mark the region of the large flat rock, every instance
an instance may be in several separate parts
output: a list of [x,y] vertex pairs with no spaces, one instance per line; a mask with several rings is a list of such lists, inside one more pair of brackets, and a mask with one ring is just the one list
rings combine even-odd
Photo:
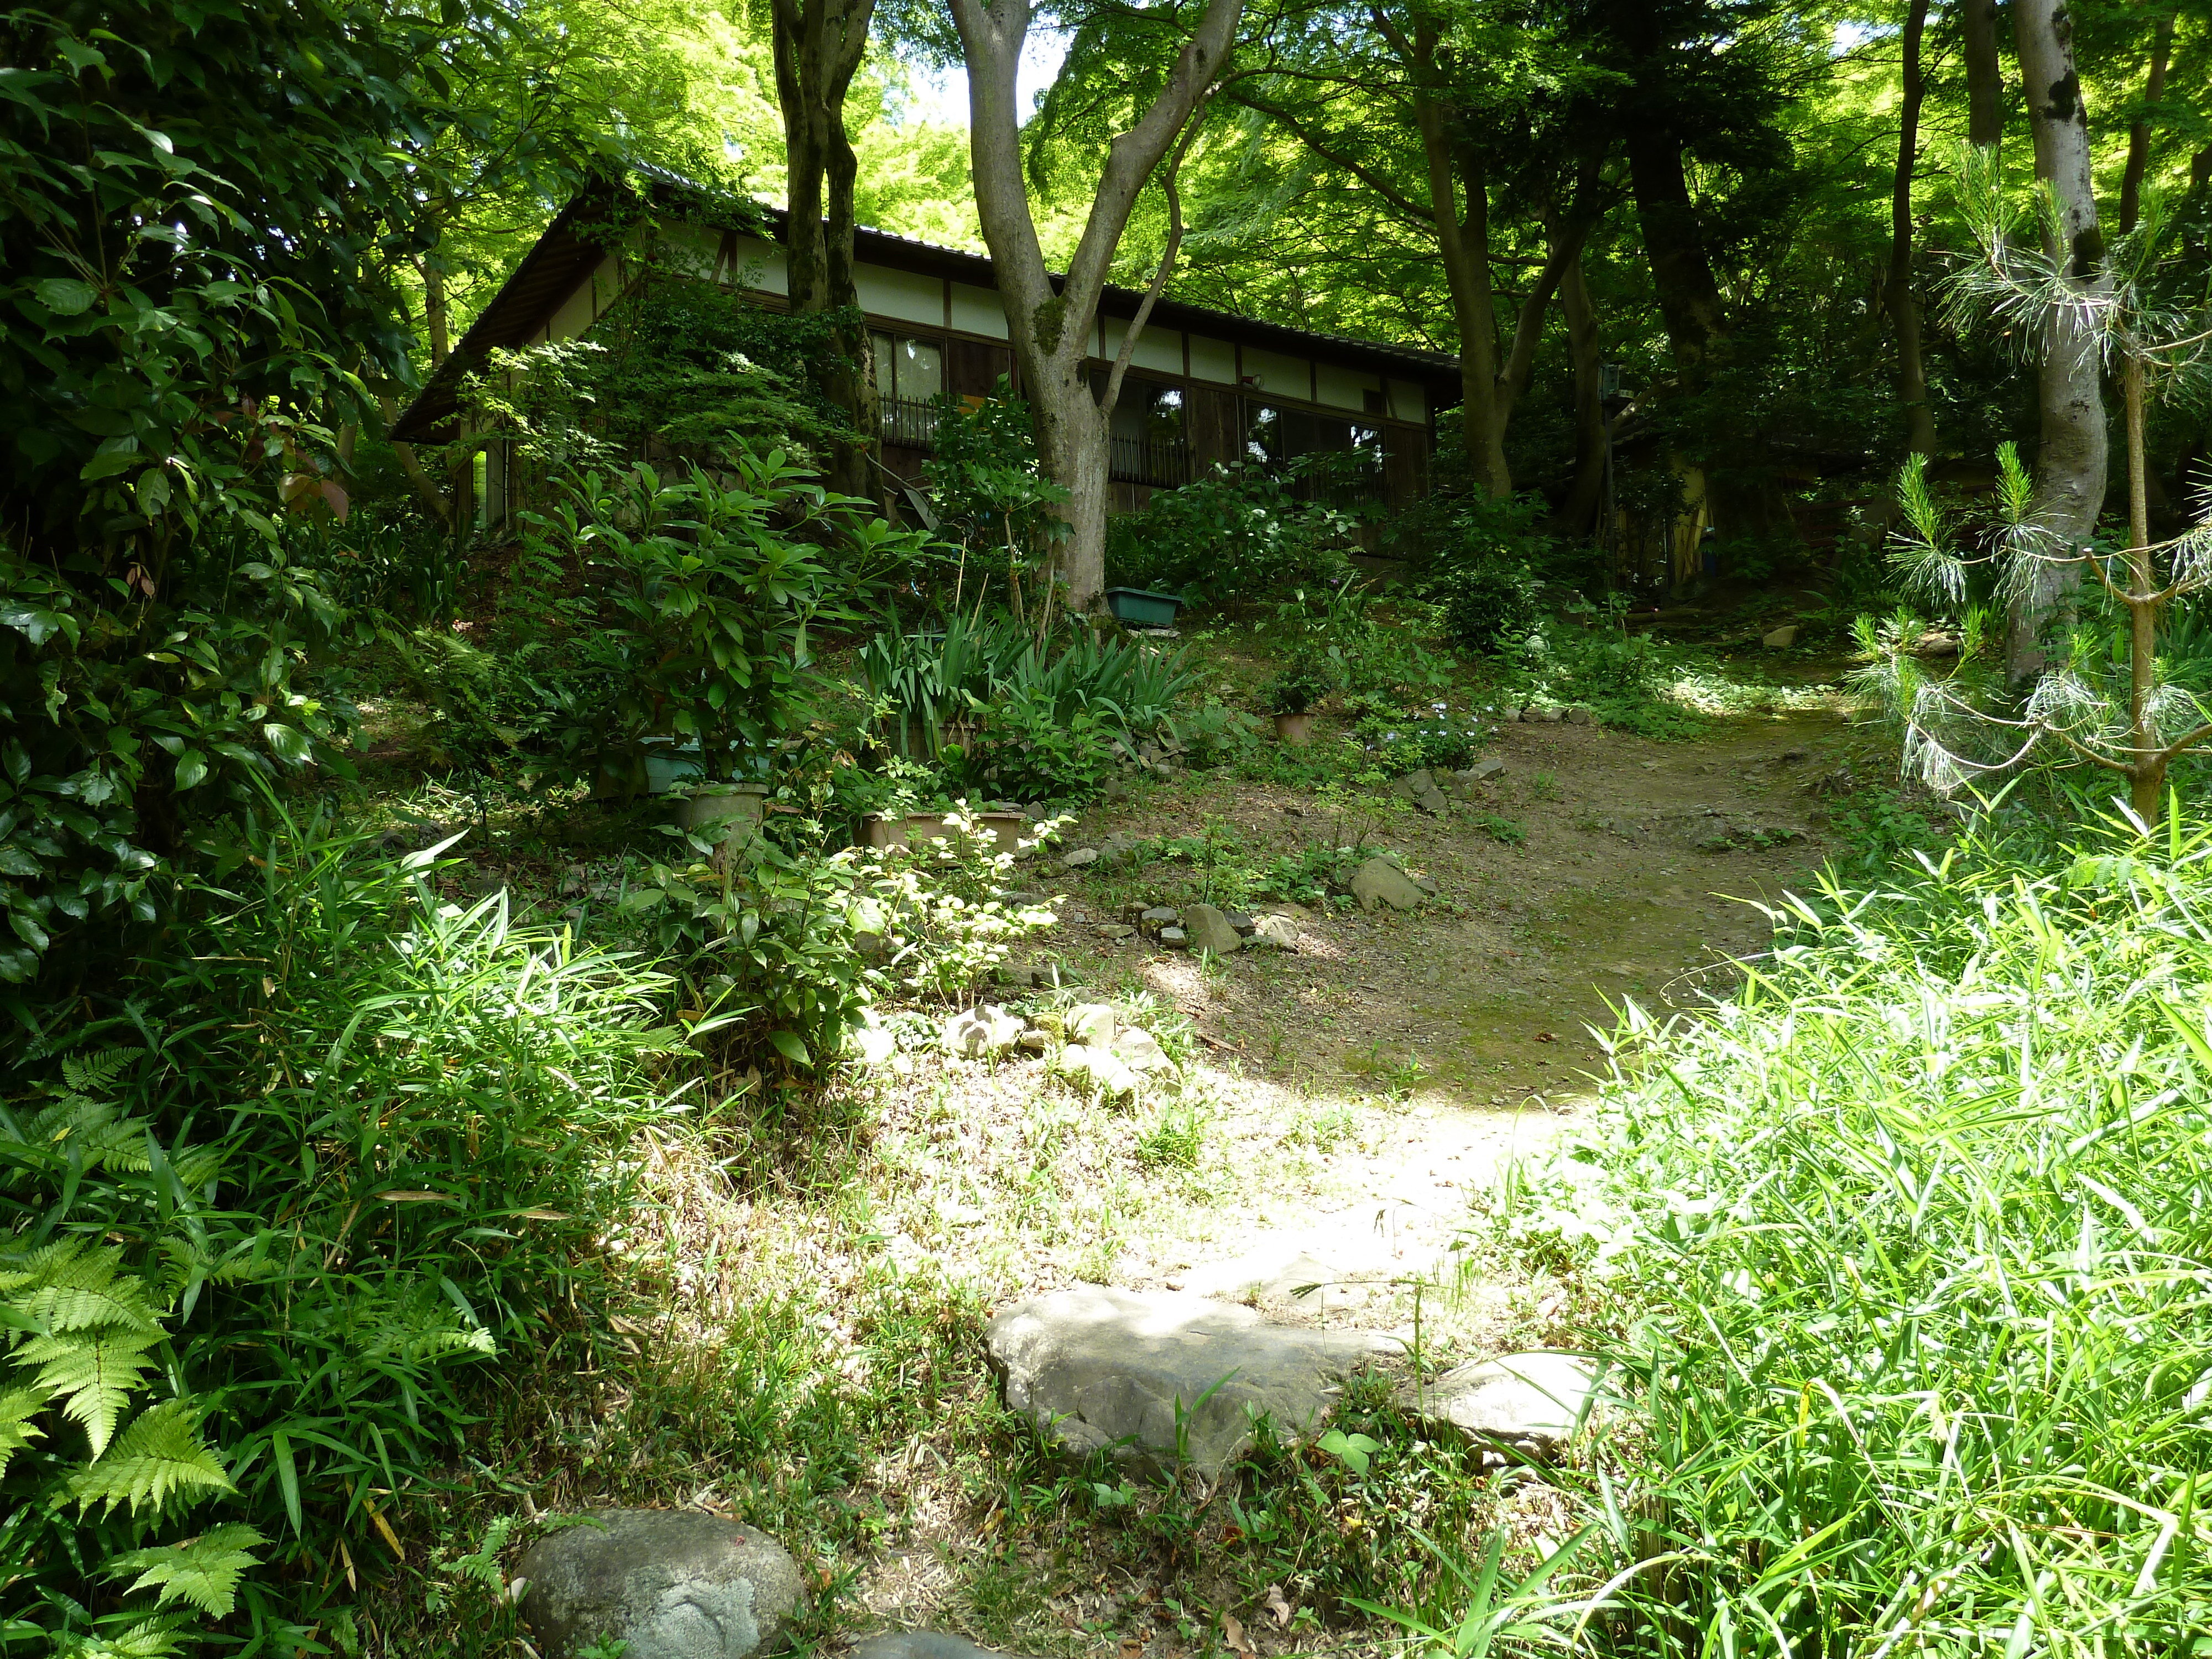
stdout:
[[959,1637],[925,1631],[886,1633],[863,1640],[854,1650],[849,1659],[1012,1659],[1012,1656],[981,1647]]
[[986,1330],[987,1348],[1012,1408],[1024,1413],[1075,1456],[1108,1449],[1121,1460],[1155,1471],[1185,1464],[1215,1475],[1250,1449],[1255,1418],[1265,1415],[1283,1438],[1304,1437],[1321,1429],[1346,1376],[1396,1352],[1398,1345],[1377,1333],[1323,1331],[1270,1323],[1252,1310],[1182,1292],[1136,1292],[1086,1285],[1036,1297],[1001,1311]]
[[777,1542],[757,1529],[692,1510],[599,1510],[532,1546],[517,1565],[516,1576],[526,1580],[522,1613],[546,1659],[566,1659],[605,1637],[626,1642],[625,1659],[743,1659],[781,1647],[801,1585],[796,1565]]
[[1598,1380],[1595,1363],[1582,1354],[1534,1350],[1457,1367],[1419,1391],[1409,1386],[1401,1398],[1434,1426],[1477,1443],[1502,1444],[1531,1455],[1547,1455],[1586,1425],[1597,1401]]

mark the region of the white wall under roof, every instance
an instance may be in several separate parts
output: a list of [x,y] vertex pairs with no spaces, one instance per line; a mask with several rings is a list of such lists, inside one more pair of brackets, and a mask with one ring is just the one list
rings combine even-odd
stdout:
[[1236,347],[1230,343],[1194,334],[1188,337],[1190,369],[1193,379],[1228,386],[1235,386],[1237,377]]
[[1309,360],[1249,346],[1243,349],[1243,376],[1259,391],[1299,401],[1312,400],[1312,374]]
[[1319,404],[1352,411],[1364,411],[1367,406],[1366,392],[1380,388],[1382,380],[1372,372],[1350,368],[1322,362],[1316,364]]
[[[1184,368],[1181,333],[1148,324],[1137,343],[1132,359],[1133,367],[1181,376]],[[1127,328],[1123,319],[1104,319],[1101,327],[1102,345],[1101,356],[1110,362],[1117,358]]]
[[735,239],[733,279],[739,287],[788,295],[787,261],[784,249],[778,244],[750,237],[740,236]]
[[951,326],[957,331],[1002,339],[1008,337],[1009,331],[1002,300],[995,291],[957,283],[951,286]]
[[860,305],[866,313],[941,329],[945,321],[945,287],[941,279],[870,264],[858,264],[854,274]]

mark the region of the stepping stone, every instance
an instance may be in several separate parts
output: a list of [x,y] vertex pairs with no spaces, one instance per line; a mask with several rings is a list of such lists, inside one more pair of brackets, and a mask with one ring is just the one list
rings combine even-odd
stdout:
[[956,1014],[946,1022],[941,1035],[942,1045],[948,1053],[971,1060],[1011,1048],[1024,1030],[1024,1020],[996,1006],[985,1004],[974,1010]]
[[1253,1310],[1185,1293],[1129,1291],[1085,1285],[1030,1299],[997,1314],[985,1332],[988,1357],[1003,1382],[1006,1402],[1075,1457],[1109,1449],[1116,1459],[1152,1473],[1173,1469],[1182,1462],[1215,1476],[1252,1447],[1254,1417],[1265,1414],[1284,1438],[1306,1437],[1322,1428],[1346,1377],[1397,1351],[1398,1345],[1379,1334],[1326,1331],[1270,1324]]
[[1458,1367],[1422,1389],[1401,1389],[1401,1402],[1420,1413],[1431,1425],[1478,1443],[1501,1443],[1529,1455],[1546,1455],[1571,1437],[1590,1407],[1596,1391],[1596,1364],[1583,1355],[1535,1350]]
[[1367,1301],[1369,1288],[1430,1273],[1446,1254],[1443,1244],[1358,1223],[1367,1206],[1362,1206],[1347,1213],[1348,1224],[1323,1224],[1280,1230],[1232,1260],[1199,1266],[1184,1273],[1182,1286],[1190,1293],[1310,1313],[1342,1309]]
[[1224,912],[1213,905],[1201,903],[1189,907],[1184,916],[1182,927],[1188,937],[1188,948],[1194,951],[1211,951],[1219,957],[1233,953],[1243,946],[1243,938]]
[[1013,1656],[981,1647],[959,1637],[932,1632],[918,1631],[885,1634],[866,1639],[854,1649],[850,1659],[1016,1659]]
[[1352,894],[1364,910],[1371,911],[1384,906],[1401,910],[1415,908],[1428,896],[1416,879],[1386,858],[1379,855],[1369,859],[1354,874],[1350,884]]
[[744,1659],[781,1644],[801,1587],[797,1566],[782,1547],[758,1530],[705,1513],[673,1510],[601,1510],[531,1547],[516,1565],[515,1577],[526,1582],[522,1613],[544,1659],[568,1659],[603,1638],[626,1642],[625,1659]]

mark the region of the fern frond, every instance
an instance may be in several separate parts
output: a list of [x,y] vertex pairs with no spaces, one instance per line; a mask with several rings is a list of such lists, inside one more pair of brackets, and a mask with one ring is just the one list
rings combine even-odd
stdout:
[[268,1542],[254,1528],[242,1524],[220,1526],[202,1535],[172,1544],[133,1551],[111,1558],[99,1569],[104,1577],[116,1578],[135,1571],[138,1575],[124,1592],[128,1595],[149,1588],[157,1589],[156,1608],[181,1599],[210,1618],[227,1617],[235,1607],[235,1588],[246,1571],[259,1563],[250,1550]]
[[89,1056],[66,1055],[62,1061],[63,1074],[70,1088],[82,1094],[105,1093],[131,1062],[141,1057],[146,1050],[135,1047],[120,1047],[104,1049]]
[[0,1394],[0,1474],[3,1474],[15,1452],[43,1437],[45,1431],[30,1420],[48,1404],[49,1395],[36,1388],[22,1388]]
[[17,1365],[38,1367],[31,1386],[64,1398],[63,1415],[85,1427],[94,1458],[100,1458],[107,1448],[117,1419],[131,1394],[145,1387],[144,1375],[155,1363],[145,1352],[163,1340],[158,1328],[153,1332],[112,1331],[93,1334],[77,1331],[33,1338],[14,1355]]
[[88,1249],[79,1241],[68,1239],[22,1258],[6,1286],[9,1308],[49,1334],[109,1328],[160,1335],[161,1327],[143,1281],[122,1270],[120,1252],[110,1247]]
[[157,1614],[119,1632],[93,1637],[71,1650],[72,1659],[172,1659],[184,1651],[182,1643],[195,1633],[187,1630],[187,1620],[181,1614]]
[[149,1407],[131,1422],[104,1455],[71,1475],[67,1484],[70,1498],[82,1508],[104,1502],[106,1514],[126,1503],[134,1515],[144,1509],[164,1509],[173,1496],[194,1497],[234,1489],[218,1455],[198,1436],[197,1411],[190,1400],[170,1400]]

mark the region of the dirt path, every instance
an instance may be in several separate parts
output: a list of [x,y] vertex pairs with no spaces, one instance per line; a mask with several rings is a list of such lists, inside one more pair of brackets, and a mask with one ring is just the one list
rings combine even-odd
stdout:
[[[1413,914],[1303,911],[1296,956],[1238,955],[1214,981],[1188,959],[1066,930],[1067,954],[1101,976],[1133,974],[1199,1015],[1203,1030],[1267,1075],[1318,1087],[1360,1082],[1443,1108],[1571,1099],[1602,1057],[1587,1027],[1612,1028],[1624,997],[1656,1012],[1694,1006],[1729,981],[1729,960],[1763,948],[1771,924],[1753,904],[1806,884],[1822,860],[1831,800],[1822,789],[1841,764],[1844,726],[1822,710],[1730,721],[1705,742],[1662,744],[1571,724],[1505,726],[1497,750],[1507,770],[1442,818],[1393,800],[1349,814],[1288,790],[1230,783],[1178,788],[1086,818],[1078,835],[1195,833],[1211,815],[1227,820],[1249,860],[1362,831],[1437,881],[1438,901]],[[1079,906],[1109,917],[1134,889],[1168,904],[1195,896],[1189,877],[1159,865],[1130,878],[1066,884]],[[1504,820],[1526,837],[1510,845],[1484,828],[1485,817]]]

